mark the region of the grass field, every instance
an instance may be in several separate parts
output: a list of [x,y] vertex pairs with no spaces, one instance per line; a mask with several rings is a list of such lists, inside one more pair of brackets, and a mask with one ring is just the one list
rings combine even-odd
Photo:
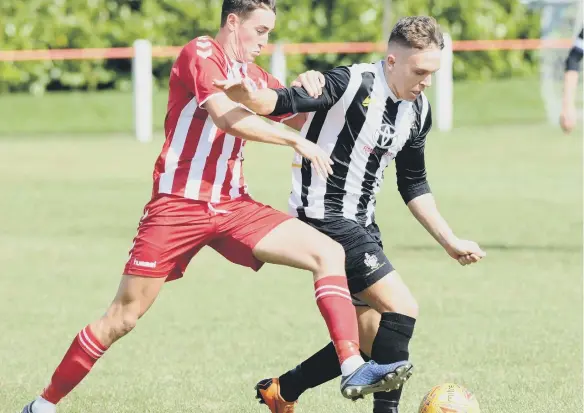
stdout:
[[[440,250],[409,214],[396,191],[392,171],[388,171],[377,214],[389,257],[416,294],[422,310],[410,351],[417,370],[404,393],[402,413],[415,413],[423,394],[435,384],[454,380],[476,393],[484,413],[576,413],[582,409],[582,140],[561,135],[556,129],[543,125],[535,103],[532,112],[501,112],[509,119],[458,128],[449,134],[432,133],[427,144],[429,179],[441,210],[459,236],[477,240],[489,254],[481,264],[463,269]],[[78,95],[78,117],[71,103],[71,119],[97,135],[60,134],[60,115],[53,100],[52,116],[38,115],[52,136],[41,138],[34,122],[7,116],[0,142],[0,186],[3,190],[0,220],[0,315],[0,413],[17,412],[41,390],[75,334],[103,311],[112,298],[143,207],[149,196],[152,165],[161,145],[160,135],[153,144],[139,145],[128,134],[100,133],[100,118],[79,109],[84,95]],[[232,265],[211,250],[204,250],[189,266],[185,279],[166,285],[159,299],[132,334],[114,346],[77,390],[60,405],[60,412],[107,413],[161,412],[267,413],[267,409],[255,403],[252,387],[259,379],[281,373],[327,343],[327,334],[314,303],[309,273],[268,265],[259,273]],[[254,197],[284,210],[289,190],[290,150],[250,143],[246,158],[246,173]],[[306,393],[297,408],[298,413],[371,412],[371,399],[354,404],[340,397],[338,380]],[[482,96],[472,88],[468,101]],[[4,96],[0,107],[12,107]],[[467,118],[481,116],[466,109]]]

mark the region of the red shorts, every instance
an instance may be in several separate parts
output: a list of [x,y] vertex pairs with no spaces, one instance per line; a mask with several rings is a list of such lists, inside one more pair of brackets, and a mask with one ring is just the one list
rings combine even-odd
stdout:
[[164,195],[153,199],[146,206],[123,274],[150,277],[161,277],[168,276],[167,282],[181,277],[193,256],[203,247],[208,245],[232,262],[240,265],[249,267],[256,271],[264,264],[254,256],[252,251],[259,241],[278,225],[293,217],[255,201],[248,196],[229,201],[211,205],[206,202],[192,200],[174,196]]

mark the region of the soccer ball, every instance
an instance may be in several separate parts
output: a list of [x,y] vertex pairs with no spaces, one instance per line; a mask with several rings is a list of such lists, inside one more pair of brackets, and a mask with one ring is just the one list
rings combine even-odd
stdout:
[[465,388],[459,385],[451,383],[446,383],[434,387],[427,393],[420,404],[419,413],[481,413],[478,402],[474,395]]

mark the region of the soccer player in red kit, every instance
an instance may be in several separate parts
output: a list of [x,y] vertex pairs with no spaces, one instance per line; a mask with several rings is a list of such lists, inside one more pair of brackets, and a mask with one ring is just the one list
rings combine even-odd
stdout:
[[343,248],[328,237],[300,221],[250,198],[243,174],[243,148],[246,140],[290,146],[310,162],[324,178],[330,171],[330,158],[318,146],[295,133],[273,126],[232,101],[213,84],[214,79],[246,78],[257,87],[283,87],[279,82],[252,62],[267,43],[269,33],[275,26],[275,0],[224,0],[220,30],[215,39],[205,36],[194,39],[183,48],[171,70],[169,99],[165,124],[166,140],[155,165],[152,197],[146,206],[116,296],[104,315],[81,330],[75,338],[42,394],[24,408],[23,413],[54,413],[58,402],[77,386],[113,343],[131,331],[156,298],[164,282],[181,278],[190,260],[204,246],[209,246],[234,263],[257,270],[266,262],[308,270],[313,273],[316,301],[335,347],[342,370],[341,391],[346,398],[359,397],[363,389],[373,386],[382,390],[393,390],[399,382],[395,372],[410,364],[406,360],[391,364],[366,363],[360,355],[357,322],[346,280]]

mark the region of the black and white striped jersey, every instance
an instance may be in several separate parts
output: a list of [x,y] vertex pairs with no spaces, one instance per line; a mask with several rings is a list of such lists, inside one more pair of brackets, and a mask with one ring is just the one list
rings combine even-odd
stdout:
[[582,60],[584,52],[584,27],[575,39],[571,49],[566,60],[565,69],[567,71],[578,71],[580,68],[580,64]]
[[333,173],[326,180],[317,175],[311,168],[310,162],[296,154],[293,166],[293,185],[289,201],[291,212],[301,218],[325,219],[334,216],[342,216],[368,226],[373,221],[377,194],[382,183],[384,170],[392,160],[396,160],[397,181],[399,190],[406,203],[417,196],[430,191],[426,178],[424,151],[426,136],[431,127],[431,112],[429,102],[422,92],[414,102],[398,100],[387,84],[383,68],[384,61],[370,64],[356,64],[349,67],[338,67],[324,73],[326,81],[322,96],[315,98],[310,97],[303,88],[277,89],[278,102],[273,113],[311,112],[301,131],[302,135],[325,150],[334,162]]

